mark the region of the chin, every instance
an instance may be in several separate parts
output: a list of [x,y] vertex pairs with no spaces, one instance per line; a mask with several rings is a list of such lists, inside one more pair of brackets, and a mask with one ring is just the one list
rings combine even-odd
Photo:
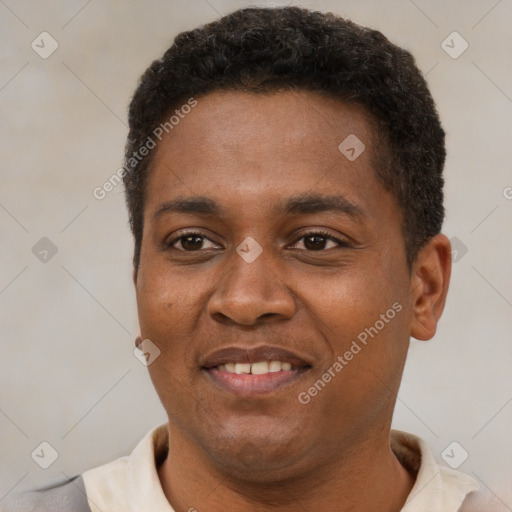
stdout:
[[275,424],[269,430],[256,426],[252,429],[237,432],[232,430],[227,431],[227,435],[221,436],[214,439],[208,439],[206,443],[202,443],[208,453],[208,458],[216,463],[220,471],[234,479],[253,483],[269,484],[287,480],[307,470],[307,454],[314,451],[307,448],[309,444],[304,431],[293,430],[287,432],[279,431]]

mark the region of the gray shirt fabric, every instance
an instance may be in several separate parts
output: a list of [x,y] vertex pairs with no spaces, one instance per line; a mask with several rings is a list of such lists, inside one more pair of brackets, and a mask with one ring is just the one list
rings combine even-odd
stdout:
[[88,503],[84,483],[82,476],[77,476],[64,482],[48,488],[10,494],[0,501],[0,512],[91,512]]

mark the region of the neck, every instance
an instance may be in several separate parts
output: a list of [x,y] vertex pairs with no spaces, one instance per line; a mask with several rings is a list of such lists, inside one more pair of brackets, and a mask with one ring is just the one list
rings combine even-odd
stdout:
[[414,479],[400,463],[391,449],[387,430],[372,438],[360,440],[342,452],[338,451],[333,460],[321,461],[312,469],[292,477],[271,479],[264,483],[242,480],[213,465],[195,444],[168,425],[169,435],[169,451],[167,457],[158,470],[161,484],[167,498],[176,512],[198,511],[223,512],[229,503],[229,509],[256,512],[311,510],[332,510],[334,503],[338,512],[355,512],[371,510],[380,510],[384,512],[398,512],[402,507],[414,483]]

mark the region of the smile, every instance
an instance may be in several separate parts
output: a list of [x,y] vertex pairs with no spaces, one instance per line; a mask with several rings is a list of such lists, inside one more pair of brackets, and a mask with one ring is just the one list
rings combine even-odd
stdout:
[[[300,379],[309,369],[309,367],[293,367],[288,363],[282,363],[278,361],[265,362],[249,364],[239,364],[233,365],[240,367],[239,372],[226,370],[226,365],[205,369],[207,375],[215,384],[225,391],[232,393],[241,397],[249,398],[255,396],[275,392],[289,386]],[[270,370],[271,363],[275,363],[272,368],[277,368],[277,364],[290,368],[288,369]],[[261,373],[250,372],[252,365],[256,365],[256,372],[261,371]],[[263,371],[266,365],[267,370]]]
[[286,349],[279,347],[264,346],[248,348],[232,346],[224,348],[206,356],[201,365],[202,369],[211,380],[223,390],[244,397],[249,397],[274,392],[286,387],[300,379],[311,368],[311,364],[302,357]]
[[216,368],[220,371],[226,371],[230,373],[259,375],[283,371],[290,371],[292,367],[291,363],[278,361],[259,361],[261,362],[249,363],[238,363],[232,362],[220,365]]

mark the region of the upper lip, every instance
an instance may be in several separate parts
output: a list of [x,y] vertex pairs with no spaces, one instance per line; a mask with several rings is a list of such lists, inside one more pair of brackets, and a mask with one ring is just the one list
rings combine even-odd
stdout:
[[294,366],[301,366],[299,367],[311,366],[308,362],[299,356],[288,350],[278,347],[264,345],[256,347],[247,348],[231,346],[220,349],[206,356],[202,361],[201,366],[208,369],[227,363],[253,363],[263,361],[274,361],[287,362]]

